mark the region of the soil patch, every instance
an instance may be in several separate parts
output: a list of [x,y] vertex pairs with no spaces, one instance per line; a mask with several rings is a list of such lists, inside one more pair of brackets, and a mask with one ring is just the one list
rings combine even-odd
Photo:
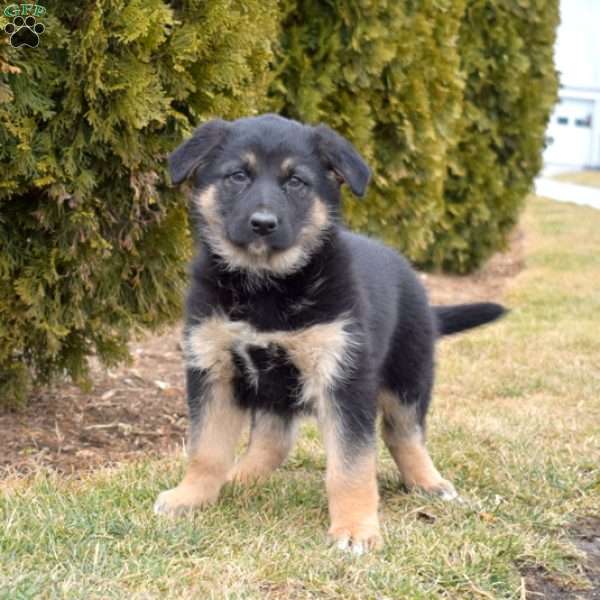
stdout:
[[[108,370],[95,363],[91,364],[93,388],[87,392],[69,384],[55,386],[36,393],[26,408],[17,412],[0,412],[0,435],[3,453],[0,457],[0,478],[32,472],[41,467],[51,468],[61,473],[70,473],[113,464],[143,456],[161,455],[183,444],[187,425],[187,413],[184,394],[184,372],[180,345],[181,326],[176,326],[159,335],[148,335],[130,344],[132,363]],[[453,276],[430,274],[421,275],[434,303],[455,303],[483,300],[499,300],[507,283],[523,267],[523,235],[518,231],[513,237],[509,250],[493,257],[480,272],[467,276]]]
[[582,590],[565,585],[560,579],[540,566],[522,568],[524,598],[531,600],[543,598],[550,600],[600,600],[600,516],[588,516],[579,520],[571,527],[569,532],[577,549],[585,555],[585,560],[578,565],[580,576],[587,584]]
[[429,292],[431,302],[435,304],[450,304],[480,301],[500,301],[505,288],[508,282],[524,268],[524,233],[518,228],[511,237],[509,248],[506,252],[494,254],[482,269],[468,276],[457,276],[421,273],[421,277]]
[[137,457],[161,454],[183,444],[186,430],[187,411],[184,398],[183,365],[179,343],[181,327],[175,327],[159,335],[149,335],[130,344],[132,363],[113,369],[106,369],[93,361],[91,367],[92,389],[86,392],[71,384],[59,385],[39,392],[32,398],[28,407],[16,412],[0,413],[0,432],[3,450],[0,460],[0,478],[34,471],[40,467],[48,467],[61,473],[67,473],[110,465]]

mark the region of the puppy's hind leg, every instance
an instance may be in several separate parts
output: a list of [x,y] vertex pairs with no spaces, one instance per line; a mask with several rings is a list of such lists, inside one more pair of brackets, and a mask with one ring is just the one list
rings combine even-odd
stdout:
[[229,473],[228,480],[243,483],[247,483],[255,481],[263,481],[273,471],[283,463],[290,451],[296,438],[298,427],[297,419],[292,416],[285,418],[269,412],[258,411],[253,418],[249,444],[245,453]]
[[444,479],[434,465],[425,445],[424,428],[423,418],[419,416],[419,401],[407,402],[403,398],[410,400],[410,396],[403,397],[389,390],[381,390],[378,399],[379,406],[382,412],[382,436],[400,472],[403,481],[408,488],[417,488],[426,492],[438,495],[445,499],[450,500],[457,498],[457,493],[451,482]]

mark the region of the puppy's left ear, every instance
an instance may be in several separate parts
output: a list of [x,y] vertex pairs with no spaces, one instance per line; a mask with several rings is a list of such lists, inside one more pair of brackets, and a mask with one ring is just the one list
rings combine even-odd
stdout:
[[170,154],[168,160],[171,179],[174,184],[180,184],[209,163],[214,151],[224,140],[228,127],[228,123],[220,118],[208,122],[195,130],[191,138],[185,141]]
[[338,179],[343,183],[347,183],[354,194],[360,197],[364,196],[370,179],[371,173],[369,168],[361,156],[351,143],[328,127],[324,125],[318,125],[314,130],[317,148],[328,168],[332,170]]

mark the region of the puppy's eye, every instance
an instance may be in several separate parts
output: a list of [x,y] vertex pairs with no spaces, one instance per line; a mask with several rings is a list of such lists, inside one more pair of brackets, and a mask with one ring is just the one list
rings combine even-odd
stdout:
[[303,180],[298,177],[294,175],[287,180],[286,185],[289,189],[296,190],[298,190],[305,186],[305,182]]
[[227,179],[233,183],[238,184],[243,184],[248,182],[249,178],[246,172],[241,170],[228,174]]

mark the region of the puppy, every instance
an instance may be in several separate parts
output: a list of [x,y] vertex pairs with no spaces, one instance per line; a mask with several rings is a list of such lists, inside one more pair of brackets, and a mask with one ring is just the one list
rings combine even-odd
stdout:
[[[173,514],[214,502],[226,481],[248,482],[262,480],[283,462],[293,446],[300,416],[316,414],[327,454],[326,484],[331,524],[329,534],[339,547],[358,553],[381,545],[376,474],[376,419],[381,412],[383,438],[396,463],[405,485],[450,499],[457,497],[453,485],[438,473],[425,447],[425,419],[432,394],[435,338],[492,321],[504,313],[502,306],[486,303],[431,308],[424,289],[406,260],[393,250],[366,237],[349,232],[340,225],[340,186],[345,183],[356,196],[364,196],[370,176],[369,168],[351,144],[326,126],[308,126],[272,114],[229,122],[217,119],[202,126],[169,157],[173,184],[191,181],[193,208],[199,236],[198,252],[192,266],[184,332],[184,348],[190,423],[187,472],[180,485],[159,495],[154,508],[157,513]],[[235,464],[234,450],[246,421],[251,421],[250,441],[244,456]]]

